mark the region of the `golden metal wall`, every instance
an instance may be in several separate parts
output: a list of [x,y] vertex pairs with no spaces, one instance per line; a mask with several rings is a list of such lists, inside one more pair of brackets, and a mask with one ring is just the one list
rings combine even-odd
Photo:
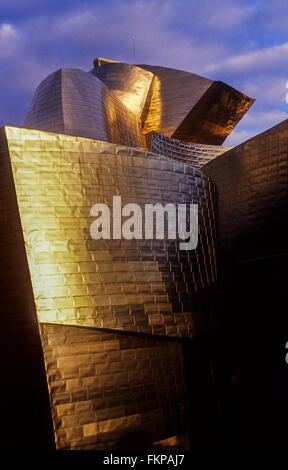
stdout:
[[[38,317],[40,321],[182,337],[191,337],[210,334],[214,327],[213,294],[217,279],[216,243],[214,207],[214,187],[204,174],[187,164],[171,161],[166,157],[135,149],[82,138],[23,129],[5,127],[16,192]],[[196,251],[179,251],[178,240],[92,240],[90,233],[90,226],[93,220],[90,216],[91,207],[96,203],[106,203],[111,209],[113,195],[122,195],[122,204],[133,202],[142,206],[146,203],[193,203],[199,205],[199,242]]]
[[[187,448],[186,408],[187,400],[182,345],[180,341],[120,334],[116,330],[179,337],[208,336],[215,326],[213,292],[217,279],[214,203],[214,188],[207,177],[187,164],[170,161],[167,157],[109,143],[27,129],[5,127],[1,141],[6,141],[5,162],[12,167],[1,203],[5,205],[15,185],[15,201],[18,205],[17,220],[19,235],[23,236],[20,254],[31,280],[17,299],[22,301],[30,295],[30,306],[36,309],[39,322],[51,404],[56,445],[58,449],[93,449],[126,448],[133,438],[135,446],[153,447],[157,441],[168,439],[181,448]],[[178,251],[178,241],[152,240],[92,240],[90,234],[90,208],[97,202],[103,202],[110,206],[113,194],[122,194],[123,203],[189,202],[198,203],[200,224],[199,245],[195,253]],[[9,275],[12,280],[24,277],[17,262],[17,273],[12,269]],[[42,357],[40,349],[35,356]]]
[[187,395],[183,360],[182,343],[173,341],[164,341],[157,338],[123,334],[92,329],[41,323],[40,329],[47,371],[55,433],[56,445],[58,449],[130,449],[155,449],[157,441],[173,437],[178,449],[187,448],[187,425],[186,421]]
[[220,81],[215,81],[206,92],[199,100],[174,133],[172,137],[183,141],[203,144],[218,145],[222,145],[225,140],[237,124],[247,112],[255,100],[250,98],[237,90]]
[[155,131],[171,137],[184,119],[201,97],[209,88],[212,85],[213,81],[195,74],[164,67],[145,65],[138,65],[145,70],[153,73],[157,78],[153,85],[150,107],[143,129],[144,134]]

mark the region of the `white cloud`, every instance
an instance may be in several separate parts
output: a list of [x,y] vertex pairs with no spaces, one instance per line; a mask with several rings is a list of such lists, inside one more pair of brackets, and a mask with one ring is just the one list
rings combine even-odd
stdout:
[[252,72],[258,74],[256,73],[270,72],[274,70],[283,68],[284,64],[286,65],[288,57],[288,41],[280,45],[261,49],[260,49],[243,54],[236,55],[229,57],[223,61],[218,62],[207,66],[204,70],[208,73],[214,73],[220,71],[224,73],[228,72],[247,75]]
[[269,76],[268,73],[266,77],[260,76],[256,76],[251,79],[242,81],[241,86],[241,90],[246,94],[251,97],[256,98],[256,102],[261,101],[273,106],[277,104],[284,104],[286,101],[286,95],[288,91],[286,87],[286,83],[288,79],[288,73],[287,77],[277,76],[279,77]]
[[258,134],[259,133],[255,130],[251,130],[244,129],[240,130],[233,130],[229,136],[222,145],[226,146],[236,146],[242,143]]
[[[15,40],[17,37],[18,39],[18,34],[12,25],[8,23],[3,23],[0,27],[0,41],[6,43]],[[3,44],[0,45],[3,47]]]
[[[286,112],[274,109],[274,110],[257,111],[248,113],[242,118],[241,124],[246,126],[248,128],[259,128],[268,125],[272,126],[288,118],[288,114]],[[288,111],[288,106],[287,109]]]

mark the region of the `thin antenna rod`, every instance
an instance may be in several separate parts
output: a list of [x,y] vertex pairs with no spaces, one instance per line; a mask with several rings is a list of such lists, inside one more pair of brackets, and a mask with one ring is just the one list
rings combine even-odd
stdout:
[[132,39],[133,47],[133,51],[134,65],[136,65],[136,47],[135,42],[135,38],[133,35]]

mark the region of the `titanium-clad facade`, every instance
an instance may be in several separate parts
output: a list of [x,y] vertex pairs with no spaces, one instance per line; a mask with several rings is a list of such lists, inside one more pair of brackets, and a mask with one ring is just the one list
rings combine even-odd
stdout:
[[[32,297],[31,307],[39,322],[51,403],[56,444],[58,449],[96,449],[125,447],[130,432],[151,447],[163,439],[175,446],[187,447],[187,423],[185,411],[187,405],[182,338],[210,337],[215,328],[215,290],[217,283],[217,267],[214,208],[215,202],[215,188],[203,173],[190,165],[142,150],[83,138],[26,129],[5,127],[1,139],[7,145],[1,156],[3,162],[12,167],[8,182],[15,190],[19,211],[17,221],[23,232],[22,256],[25,260],[31,281],[22,295]],[[179,240],[92,240],[90,232],[91,221],[90,210],[95,202],[105,202],[112,210],[112,197],[116,194],[123,194],[123,204],[136,200],[139,205],[154,202],[194,203],[199,205],[199,241],[196,251],[179,251]],[[120,335],[121,332],[148,334],[146,339]]]
[[288,120],[285,121],[230,150],[201,168],[216,183],[218,198],[218,207],[219,239],[224,258],[232,258],[237,262],[253,258],[286,251],[286,229],[288,188],[287,183],[287,156]]
[[230,147],[211,145],[196,144],[188,143],[174,139],[158,133],[152,132],[145,136],[147,148],[151,151],[168,157],[172,160],[190,164],[195,168],[201,169],[201,167],[218,156],[230,149]]
[[[13,431],[8,414],[26,419],[29,414],[20,412],[24,402],[13,393],[16,376],[21,377],[20,397],[29,396],[28,405],[31,409],[30,430],[23,442],[27,448],[32,429],[40,428],[34,446],[64,449],[184,449],[217,445],[243,434],[253,441],[253,429],[258,428],[263,443],[268,399],[270,382],[275,384],[273,350],[266,354],[265,368],[253,346],[258,334],[276,347],[279,337],[283,343],[286,323],[281,320],[280,291],[283,280],[277,268],[284,265],[283,256],[286,252],[287,184],[287,121],[232,149],[221,145],[254,100],[227,85],[190,73],[157,66],[124,64],[97,58],[90,73],[75,69],[61,69],[48,76],[36,90],[23,128],[4,127],[1,131],[0,245],[2,260],[1,275],[2,341],[10,361],[2,361],[2,375],[10,385],[1,391],[2,414],[6,428]],[[113,218],[113,196],[121,196],[121,207],[133,202],[144,210],[145,204],[196,204],[198,208],[198,246],[193,250],[180,249],[180,239],[158,238],[144,238],[144,219],[142,237],[93,239],[91,208],[96,204],[106,204]],[[269,390],[262,404],[255,377]],[[12,447],[17,438],[12,438],[3,437],[3,447]],[[247,430],[247,420],[254,412],[260,424],[251,418],[255,426]],[[32,368],[26,380],[21,368]],[[274,419],[268,416],[269,428],[275,429]],[[18,349],[22,359],[18,361],[14,349]],[[40,403],[36,410],[32,402]]]
[[[166,157],[140,150],[82,138],[7,127],[5,129],[9,152],[5,158],[10,158],[33,290],[39,321],[86,326],[142,333],[192,337],[208,333],[213,326],[213,313],[206,299],[202,304],[202,295],[217,282],[216,245],[214,207],[214,187],[203,173],[187,164],[169,161]],[[122,194],[122,205],[135,201],[142,207],[147,203],[175,203],[198,204],[200,229],[198,247],[193,251],[179,250],[179,240],[111,239],[93,240],[89,229],[94,219],[90,214],[91,208],[96,202],[104,202],[113,212],[113,195]]]
[[119,101],[117,96],[113,95],[103,82],[90,74],[78,69],[60,69],[47,77],[37,88],[25,121],[25,128],[37,129],[85,137],[137,147],[143,147],[143,140],[140,119]]
[[[222,323],[220,355],[223,359],[225,374],[233,379],[234,385],[224,387],[223,412],[223,420],[227,429],[234,429],[234,435],[230,435],[227,440],[228,445],[255,448],[286,448],[287,396],[288,389],[287,372],[287,333],[288,329],[287,308],[287,248],[288,232],[287,227],[288,205],[288,120],[281,123],[232,149],[202,167],[203,171],[216,183],[218,238],[221,260],[221,289],[218,308]],[[229,350],[229,361],[225,364],[224,358]]]
[[216,145],[221,145],[235,126],[253,104],[254,100],[226,84],[219,81],[213,81],[195,74],[159,66],[138,65],[154,74],[156,78],[152,86],[151,100],[144,126],[144,134],[153,131],[158,132],[167,136],[187,142]]
[[134,65],[108,61],[99,58],[94,60],[94,67],[90,73],[75,69],[62,69],[50,75],[41,83],[36,91],[26,118],[25,127],[108,141],[136,147],[144,147],[143,136],[153,131],[186,142],[208,145],[221,145],[252,104],[254,100],[224,83],[213,81],[195,74],[163,67],[146,65]]
[[153,81],[155,77],[153,73],[134,65],[122,63],[105,61],[98,58],[94,60],[94,67],[91,71],[92,74],[102,81],[117,98],[144,123],[146,117],[145,112],[150,103],[151,94]]
[[186,411],[188,402],[183,360],[183,350],[180,342],[162,340],[158,337],[139,337],[100,329],[82,328],[56,324],[40,323],[40,329],[44,355],[47,366],[47,377],[49,385],[52,412],[55,429],[55,441],[58,449],[140,449],[157,448],[157,442],[167,439],[166,447],[186,448],[185,436],[187,421]]

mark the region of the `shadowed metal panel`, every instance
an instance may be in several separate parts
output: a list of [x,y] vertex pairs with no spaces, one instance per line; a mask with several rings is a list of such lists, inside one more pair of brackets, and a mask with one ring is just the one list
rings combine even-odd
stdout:
[[50,449],[54,447],[54,439],[44,361],[38,327],[37,318],[22,231],[5,132],[3,127],[0,131],[0,276],[0,295],[1,317],[0,340],[0,363],[1,379],[0,402],[1,423],[0,434],[0,450],[23,449]]
[[207,91],[200,99],[180,125],[175,131],[172,137],[178,139],[188,142],[217,145],[221,145],[244,115],[248,110],[255,100],[252,99],[222,82],[214,82]]
[[221,145],[231,131],[251,106],[254,100],[225,84],[221,82],[215,82],[195,74],[158,66],[140,65],[138,66],[150,71],[159,79],[153,81],[151,101],[144,127],[144,133],[155,131],[170,137],[189,142],[206,144]]
[[35,92],[24,123],[27,128],[41,129],[47,131],[64,133],[65,131],[63,112],[62,93],[62,71],[58,70],[47,77],[40,83]]
[[147,337],[62,325],[40,324],[41,335],[46,364],[54,422],[57,449],[92,449],[123,448],[150,449],[156,440],[185,434],[185,427],[187,395],[184,371],[182,343],[174,341],[160,340],[159,338]]
[[287,120],[234,148],[202,167],[203,171],[216,183],[218,198],[219,241],[222,249],[223,255],[230,260],[239,261],[257,257],[287,252],[288,181],[288,122]]
[[138,66],[153,73],[158,79],[153,83],[153,87],[149,112],[146,119],[144,127],[144,134],[153,130],[171,137],[183,120],[210,86],[213,82],[210,80],[195,74],[168,68],[158,66],[142,65]]

